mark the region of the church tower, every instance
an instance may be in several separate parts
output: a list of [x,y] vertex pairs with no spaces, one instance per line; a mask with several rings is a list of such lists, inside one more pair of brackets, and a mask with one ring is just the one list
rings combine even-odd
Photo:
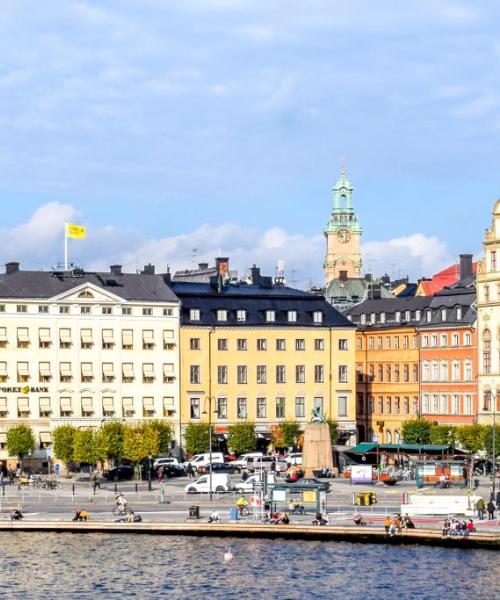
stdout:
[[361,276],[361,269],[362,265],[360,243],[362,231],[352,205],[352,196],[353,188],[346,175],[343,163],[341,167],[340,177],[333,189],[334,196],[333,207],[327,226],[324,232],[327,244],[326,258],[324,265],[326,285],[334,279],[356,278]]

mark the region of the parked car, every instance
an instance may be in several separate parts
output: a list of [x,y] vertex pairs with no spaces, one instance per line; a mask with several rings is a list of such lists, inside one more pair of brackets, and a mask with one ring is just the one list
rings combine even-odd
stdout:
[[254,452],[250,453],[246,453],[241,455],[235,460],[230,462],[232,465],[240,470],[248,467],[249,461],[253,461],[254,458],[258,458],[263,456],[263,452]]
[[[198,454],[193,456],[182,464],[185,469],[189,463],[190,463],[195,470],[206,465],[210,463],[210,453],[204,453],[202,454]],[[212,463],[223,463],[224,461],[223,452],[212,452],[211,457]]]
[[[173,477],[181,477],[186,475],[185,469],[179,465],[167,465],[166,466],[160,465],[163,469],[163,477],[167,479]],[[157,475],[157,470],[156,473]]]
[[153,469],[156,470],[159,466],[163,466],[164,467],[168,465],[171,465],[180,466],[179,460],[177,458],[171,457],[159,457],[154,460],[153,465]]
[[[187,484],[184,489],[186,493],[190,494],[193,493],[206,493],[210,492],[210,479],[209,475],[203,475],[196,480]],[[229,475],[225,473],[214,473],[212,476],[212,492],[225,492],[230,491],[231,487],[230,482]]]
[[[256,484],[260,484],[262,479],[257,475],[252,475],[244,481],[239,481],[233,485],[233,489],[241,493],[249,493],[253,492]],[[269,485],[273,485],[276,483],[276,479],[272,473],[269,473],[267,481]]]
[[298,465],[302,465],[302,453],[290,453],[290,454],[286,456],[284,460],[289,465],[287,466]]
[[110,469],[104,473],[104,477],[109,481],[113,481],[128,480],[132,479],[134,475],[134,467],[130,465],[120,465]]
[[[226,473],[233,474],[237,472],[237,468],[232,465],[232,463],[212,463],[212,473]],[[197,468],[198,474],[205,474],[210,472],[210,466],[208,463],[207,465],[201,466]]]
[[258,457],[248,462],[248,470],[252,472],[258,471],[262,469],[267,470],[272,470],[273,461],[275,464],[275,468],[276,472],[282,472],[286,471],[288,467],[287,463],[281,460],[277,460],[275,457],[267,456]]

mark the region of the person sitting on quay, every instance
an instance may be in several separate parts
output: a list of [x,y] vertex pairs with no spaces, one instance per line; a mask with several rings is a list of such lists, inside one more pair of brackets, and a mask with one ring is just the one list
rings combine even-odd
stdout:
[[286,525],[290,524],[290,521],[288,513],[285,512],[283,516],[281,518],[281,523]]
[[386,535],[389,535],[389,532],[392,520],[390,516],[388,515],[387,514],[384,520],[384,526]]
[[404,529],[415,529],[415,525],[414,523],[408,514],[406,513],[403,518],[402,521],[402,525]]
[[313,522],[314,525],[318,525],[323,526],[328,524],[328,519],[327,515],[323,516],[322,512],[317,512],[316,515],[315,519]]
[[121,492],[117,494],[116,499],[116,505],[119,512],[124,513],[126,512],[128,502],[127,501],[123,494]]
[[131,523],[140,522],[142,521],[142,517],[138,514],[137,514],[132,510],[130,509],[127,514],[127,522]]
[[446,538],[449,537],[450,534],[451,524],[448,518],[446,518],[443,525],[442,536],[442,538]]
[[299,503],[292,500],[290,500],[288,505],[289,511],[290,513],[295,514],[304,514],[305,508],[304,510],[304,506],[300,505]]
[[356,526],[361,526],[366,524],[363,519],[363,515],[360,513],[355,513],[353,519],[354,522]]
[[476,531],[474,523],[472,518],[469,518],[469,519],[466,525],[467,533],[468,535]]
[[19,521],[23,519],[25,517],[24,516],[19,509],[13,509],[10,514],[10,519],[13,521]]
[[245,496],[241,496],[237,501],[236,504],[239,514],[239,516],[242,516],[245,508],[248,506],[248,502]]
[[89,517],[89,515],[87,511],[83,509],[78,509],[75,514],[74,518],[71,520],[80,522],[87,521]]
[[219,522],[221,519],[219,511],[213,510],[208,519],[208,523]]
[[397,532],[397,522],[395,517],[391,519],[391,523],[389,529],[389,537],[395,537]]

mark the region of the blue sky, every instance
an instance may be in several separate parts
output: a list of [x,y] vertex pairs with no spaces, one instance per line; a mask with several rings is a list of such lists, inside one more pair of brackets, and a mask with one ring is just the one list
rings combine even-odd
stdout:
[[342,155],[355,189],[354,202],[362,224],[366,267],[376,273],[427,275],[453,261],[460,250],[480,254],[482,235],[499,192],[500,130],[500,9],[497,2],[354,0],[180,0],[38,1],[13,0],[3,3],[0,24],[0,193],[4,260],[19,259],[25,266],[47,268],[62,258],[62,224],[67,218],[88,226],[88,239],[70,244],[73,261],[97,269],[118,261],[131,270],[150,260],[160,269],[190,266],[194,247],[200,260],[212,258],[220,249],[241,272],[255,261],[270,272],[278,259],[285,259],[288,276],[302,285],[321,282],[324,242],[321,235],[331,206],[331,191]]

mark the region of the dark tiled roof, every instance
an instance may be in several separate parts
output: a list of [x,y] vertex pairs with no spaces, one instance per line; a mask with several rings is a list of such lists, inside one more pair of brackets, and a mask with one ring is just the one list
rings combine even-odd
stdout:
[[[219,325],[245,326],[294,327],[354,327],[340,312],[331,306],[322,298],[306,292],[283,286],[264,287],[257,285],[226,285],[220,293],[208,284],[172,282],[171,287],[182,303],[182,324],[188,324],[208,326]],[[217,310],[228,310],[228,320],[224,322],[217,322]],[[200,321],[190,321],[190,309],[200,309],[201,315]],[[246,321],[238,322],[236,318],[236,310],[247,310]],[[323,311],[323,322],[316,325],[313,320],[314,311]],[[297,321],[292,323],[287,321],[287,313],[290,309],[297,311]],[[276,322],[266,322],[266,310],[274,310],[276,314]]]
[[178,302],[177,298],[166,283],[162,275],[124,273],[120,275],[115,275],[111,273],[90,273],[84,272],[74,276],[57,274],[47,271],[18,271],[13,273],[0,275],[0,298],[38,299],[48,299],[87,283],[94,285],[129,301]]

